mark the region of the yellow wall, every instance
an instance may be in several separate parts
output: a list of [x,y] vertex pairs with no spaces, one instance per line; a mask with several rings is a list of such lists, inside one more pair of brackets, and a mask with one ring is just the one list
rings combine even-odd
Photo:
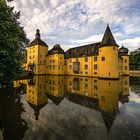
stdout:
[[96,82],[97,84],[98,80],[97,78],[94,79],[89,77],[85,77],[71,76],[67,76],[67,91],[70,93],[80,94],[80,95],[96,98],[97,96],[97,89],[98,91],[97,87]]
[[61,75],[65,74],[65,70],[66,72],[65,67],[64,63],[65,65],[64,60],[64,54],[51,54],[53,55],[48,55],[46,58],[46,74],[52,74]]
[[[129,95],[129,77],[122,77],[118,80],[105,80],[97,78],[85,77],[71,76],[67,76],[67,89],[66,91],[70,94],[78,94],[84,96],[90,97],[91,98],[98,99],[99,106],[98,106],[100,110],[108,112],[112,112],[116,110],[118,107],[119,95]],[[78,82],[73,82],[76,81]]]
[[119,56],[119,75],[123,75],[123,58],[122,57],[120,58]]
[[[76,75],[87,76],[91,76],[98,77],[98,56],[87,56],[87,57],[71,58],[66,59],[67,64],[66,69],[67,72],[65,72],[69,75]],[[73,62],[76,62],[77,60],[80,64],[80,69],[79,73],[74,73],[73,70]],[[97,57],[97,61],[94,61],[94,57]],[[94,69],[94,65],[97,65],[97,69]],[[87,69],[85,68],[86,66],[84,65],[87,65]],[[85,60],[86,59],[88,60]]]
[[35,45],[35,46],[28,47],[27,50],[27,66],[29,71],[29,64],[35,64],[34,70],[34,74],[46,74],[46,68],[45,70],[46,66],[46,56],[48,52],[48,48],[44,46],[39,45]]
[[122,56],[123,60],[123,75],[129,75],[129,56]]
[[[98,72],[99,70],[99,75],[97,76],[104,78],[119,78],[119,67],[118,52],[118,47],[114,46],[105,46],[107,47],[103,47],[99,48],[99,58],[98,62],[99,66]],[[102,61],[102,57],[106,58],[105,59],[105,61]]]
[[123,88],[122,92],[123,90],[122,95],[124,96],[128,96],[129,94],[129,77],[128,76],[124,76],[120,78],[123,80],[121,80],[123,85],[121,86],[123,87],[122,90]]
[[64,92],[66,87],[65,86],[65,82],[66,84],[64,76],[50,76],[48,75],[46,79],[46,93],[53,96],[58,97],[64,97]]
[[28,81],[27,88],[26,98],[28,102],[32,104],[37,106],[40,105],[47,103],[48,99],[45,93],[46,92],[46,88],[45,84],[46,78],[45,76],[35,76],[34,78]]
[[118,104],[120,90],[119,92],[119,86],[122,86],[120,85],[119,84],[119,80],[99,80],[98,84],[100,85],[99,88],[98,92],[99,96],[99,107],[102,111],[111,112],[115,111],[116,108],[117,110]]

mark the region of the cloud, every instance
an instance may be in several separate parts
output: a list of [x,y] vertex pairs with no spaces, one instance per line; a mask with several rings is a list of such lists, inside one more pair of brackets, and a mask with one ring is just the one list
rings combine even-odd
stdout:
[[[123,42],[126,47],[130,45],[136,47],[136,48],[140,46],[140,42],[136,40],[140,38],[140,27],[139,29],[140,17],[139,15],[140,11],[140,0],[124,0],[122,3],[122,0],[107,0],[109,1],[101,0],[71,0],[67,1],[63,0],[25,0],[23,1],[15,0],[9,3],[12,7],[13,5],[17,11],[21,10],[21,16],[20,20],[21,24],[24,28],[27,34],[27,36],[30,40],[34,39],[35,29],[39,28],[43,39],[49,46],[53,46],[55,43],[59,43],[63,46],[65,50],[71,46],[75,46],[79,44],[86,43],[90,43],[97,42],[101,40],[107,23],[109,23],[113,33],[117,42],[121,43]],[[135,37],[135,41],[133,40]]]

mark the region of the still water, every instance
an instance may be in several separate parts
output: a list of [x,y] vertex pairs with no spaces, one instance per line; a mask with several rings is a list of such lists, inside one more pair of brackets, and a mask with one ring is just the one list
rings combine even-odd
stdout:
[[95,78],[80,77],[66,76],[35,76],[34,78],[26,80],[22,80],[14,81],[14,88],[10,89],[4,89],[0,91],[0,138],[6,140],[18,140],[22,139],[29,140],[135,140],[140,139],[140,78],[130,77],[122,77],[118,80],[106,80]]

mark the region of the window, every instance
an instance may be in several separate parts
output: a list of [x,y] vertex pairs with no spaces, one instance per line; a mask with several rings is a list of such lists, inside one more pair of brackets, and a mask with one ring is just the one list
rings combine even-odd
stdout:
[[85,65],[85,69],[88,69],[88,65]]
[[101,100],[104,101],[105,101],[105,97],[103,96],[101,96]]
[[115,46],[114,48],[113,46],[113,50],[116,50]]
[[53,60],[53,63],[55,63],[55,60]]
[[55,81],[52,81],[52,84],[55,85]]
[[125,85],[127,85],[127,81],[125,81]]
[[71,80],[69,83],[69,86],[73,85],[72,84]]
[[97,83],[97,80],[94,80],[95,83]]
[[101,57],[101,61],[105,61],[105,57]]
[[127,59],[125,59],[125,63],[127,63]]
[[85,57],[85,62],[88,62],[88,57]]
[[97,75],[97,72],[94,72],[94,75]]
[[97,85],[94,85],[94,90],[97,90]]
[[40,64],[42,64],[42,60],[40,60]]
[[88,88],[88,84],[86,82],[85,86],[86,90]]
[[127,66],[125,66],[125,70],[127,70]]
[[28,57],[31,59],[31,56]]
[[98,61],[97,60],[97,56],[94,56],[94,62]]
[[97,64],[94,64],[94,70],[97,70]]
[[53,65],[53,69],[55,69],[55,65]]
[[33,59],[35,57],[33,54]]
[[64,59],[64,65],[68,64],[67,63],[66,59],[65,61]]
[[88,74],[88,72],[85,72],[85,74]]
[[72,65],[69,65],[69,69],[72,69]]

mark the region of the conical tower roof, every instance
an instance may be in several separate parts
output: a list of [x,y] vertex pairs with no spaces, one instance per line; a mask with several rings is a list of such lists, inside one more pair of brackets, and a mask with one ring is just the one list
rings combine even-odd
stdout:
[[35,119],[36,120],[38,120],[40,110],[44,107],[47,103],[46,103],[39,105],[35,105],[27,101],[27,102],[34,111]]
[[102,117],[106,127],[108,133],[109,135],[109,132],[111,128],[111,127],[113,124],[118,113],[119,113],[119,109],[117,107],[113,112],[109,112],[101,111]]
[[101,44],[101,48],[103,46],[118,46],[115,40],[109,27],[109,26],[108,24],[104,34]]

